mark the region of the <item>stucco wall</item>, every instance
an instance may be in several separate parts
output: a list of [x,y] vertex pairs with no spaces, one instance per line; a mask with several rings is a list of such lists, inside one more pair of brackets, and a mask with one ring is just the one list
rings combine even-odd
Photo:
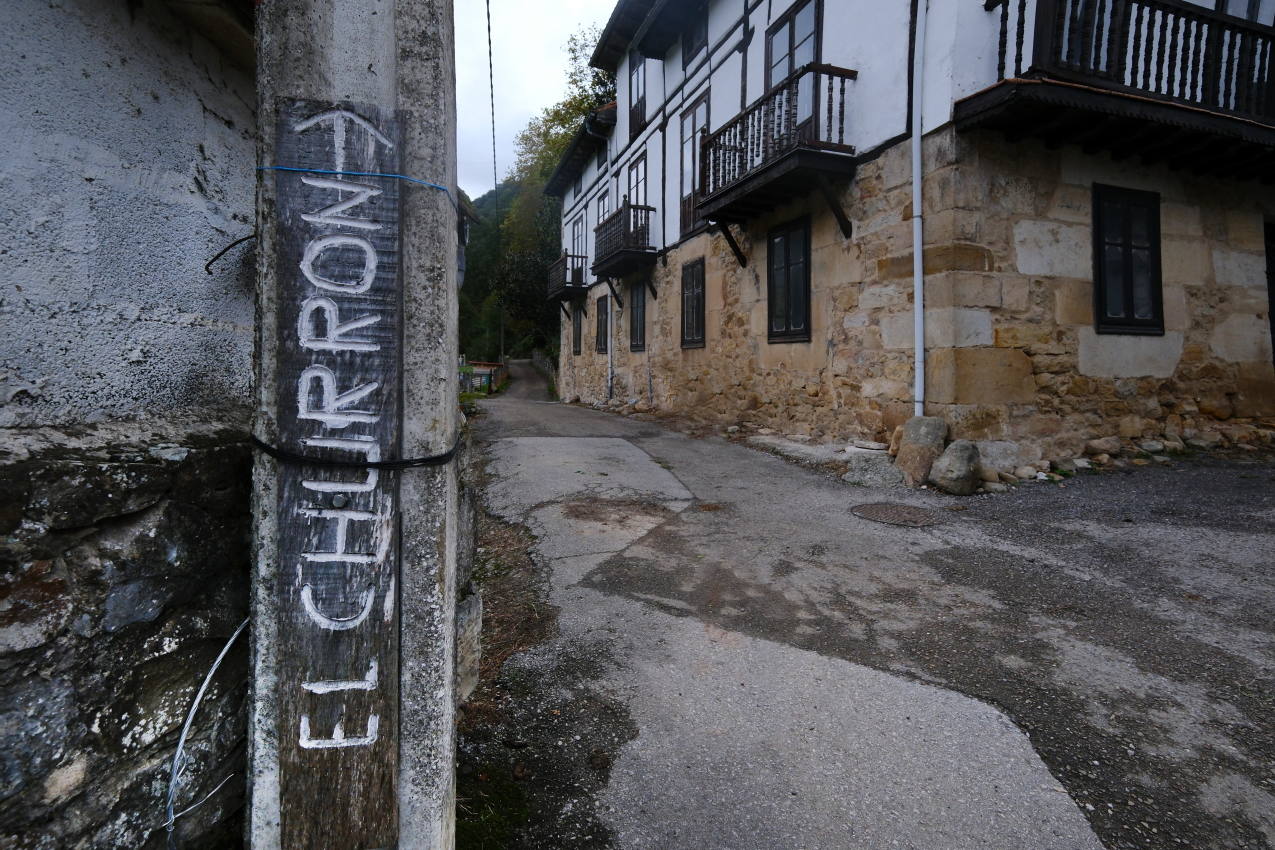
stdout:
[[[1275,204],[1262,187],[1192,178],[1178,172],[1028,143],[1010,146],[996,135],[957,136],[949,127],[926,138],[927,411],[948,418],[954,435],[992,443],[1005,464],[1073,456],[1088,438],[1118,434],[1129,437],[1180,436],[1206,429],[1241,438],[1256,417],[1275,416],[1275,371],[1271,359],[1262,223]],[[647,352],[629,353],[626,315],[616,310],[615,397],[642,399],[656,408],[725,423],[743,419],[818,438],[886,437],[910,415],[913,347],[910,172],[906,144],[862,166],[841,197],[854,223],[854,238],[843,239],[821,197],[803,198],[754,222],[739,236],[750,263],[741,269],[720,237],[701,235],[663,254],[653,273],[658,299],[649,299]],[[1093,182],[1156,190],[1161,194],[1166,332],[1162,337],[1100,336],[1093,332],[1090,209]],[[812,217],[811,343],[770,343],[766,341],[765,235],[771,227],[801,215]],[[594,351],[593,301],[605,290],[593,289],[581,356],[571,356],[570,322],[563,321],[560,393],[564,399],[605,399],[606,357]],[[680,349],[680,265],[699,256],[706,256],[707,340],[703,350]]]
[[5,163],[0,176],[0,228],[5,234],[0,273],[0,426],[60,424],[183,411],[243,422],[249,399],[253,311],[251,245],[234,249],[206,275],[203,263],[228,243],[253,231],[254,131],[254,79],[158,2],[13,0],[0,30],[0,143]]

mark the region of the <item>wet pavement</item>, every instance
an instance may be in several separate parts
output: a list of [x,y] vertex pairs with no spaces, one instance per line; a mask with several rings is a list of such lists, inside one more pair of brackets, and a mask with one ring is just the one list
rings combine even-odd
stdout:
[[[505,520],[529,526],[548,577],[547,601],[559,608],[558,636],[508,660],[527,705],[570,699],[604,705],[616,732],[606,772],[585,791],[563,790],[564,819],[590,823],[588,840],[573,841],[550,825],[523,833],[516,846],[660,848],[1275,848],[1275,468],[1268,459],[1186,460],[959,500],[925,492],[863,489],[717,437],[695,439],[653,423],[544,401],[533,372],[514,368],[519,394],[485,401],[477,426],[489,456],[488,508]],[[934,512],[935,525],[911,529],[874,523],[850,513],[857,503],[899,501]],[[556,725],[564,760],[587,758],[588,747],[571,747],[570,727]],[[532,736],[527,749],[555,747]]]

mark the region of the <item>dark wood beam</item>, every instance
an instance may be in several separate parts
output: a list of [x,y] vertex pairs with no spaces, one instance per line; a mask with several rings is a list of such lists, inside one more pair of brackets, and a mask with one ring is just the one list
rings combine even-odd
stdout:
[[819,188],[835,219],[844,238],[851,239],[853,235],[853,225],[843,209],[839,200],[831,188],[827,180],[821,178],[818,182]]
[[620,308],[623,309],[624,305],[623,301],[615,287],[613,279],[607,278],[605,281],[608,288],[612,296]]
[[747,258],[739,245],[735,239],[728,223],[723,222],[719,223],[715,221],[713,223],[716,230],[721,233],[730,248],[741,268],[747,268]]

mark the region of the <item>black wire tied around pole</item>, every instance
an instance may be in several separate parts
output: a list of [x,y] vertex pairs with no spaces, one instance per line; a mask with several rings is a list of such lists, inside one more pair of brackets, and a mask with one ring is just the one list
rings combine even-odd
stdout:
[[287,463],[325,467],[336,467],[353,469],[396,470],[444,465],[450,462],[458,452],[461,442],[459,437],[450,449],[440,454],[424,457],[382,461],[344,461],[332,459],[311,457],[295,453],[267,444],[253,435],[250,440],[256,448],[276,460]]

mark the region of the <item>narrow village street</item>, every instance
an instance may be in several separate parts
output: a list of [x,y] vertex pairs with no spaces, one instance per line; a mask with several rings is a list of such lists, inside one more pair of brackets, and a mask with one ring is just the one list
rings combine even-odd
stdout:
[[[552,638],[510,658],[490,687],[504,694],[504,727],[461,739],[462,809],[467,768],[498,784],[511,768],[529,814],[508,846],[662,848],[980,848],[1265,847],[1275,840],[1275,793],[1268,770],[1275,752],[1275,486],[1270,461],[1192,461],[1020,488],[1005,496],[959,500],[918,491],[866,490],[716,436],[693,438],[658,424],[548,401],[541,378],[526,364],[514,363],[510,393],[484,402],[476,428],[488,454],[487,509],[506,522],[529,527],[558,623]],[[850,513],[855,504],[890,501],[928,508],[937,524],[912,529],[867,521]]]

